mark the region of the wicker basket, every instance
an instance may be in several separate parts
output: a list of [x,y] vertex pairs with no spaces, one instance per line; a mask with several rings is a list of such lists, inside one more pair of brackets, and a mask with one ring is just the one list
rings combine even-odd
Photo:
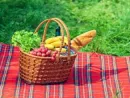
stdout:
[[[23,52],[20,48],[20,77],[28,83],[31,84],[43,84],[58,83],[65,82],[67,79],[70,73],[72,67],[74,63],[75,59],[77,55],[77,53],[73,55],[70,55],[70,51],[71,47],[70,42],[70,37],[69,32],[66,25],[65,25],[63,21],[57,18],[53,18],[45,20],[39,24],[34,33],[36,33],[43,24],[46,23],[42,40],[42,44],[44,44],[46,37],[46,33],[50,22],[54,21],[55,22],[59,25],[61,29],[62,41],[62,45],[60,46],[60,50],[57,57],[56,56],[56,61],[52,62],[51,59],[51,57],[42,57],[34,56],[30,54]],[[60,55],[61,49],[63,45],[64,39],[64,32],[65,30],[68,40],[68,56],[62,56]]]

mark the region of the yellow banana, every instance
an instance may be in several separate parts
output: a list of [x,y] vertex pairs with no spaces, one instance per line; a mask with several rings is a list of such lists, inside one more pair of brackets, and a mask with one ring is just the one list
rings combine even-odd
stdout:
[[68,44],[68,40],[66,39],[64,39],[64,42],[67,46]]
[[60,41],[60,39],[56,37],[52,37],[54,38],[49,38],[44,42],[47,44],[49,44],[56,41]]
[[[65,35],[64,37],[64,41],[65,45],[68,45],[68,39]],[[62,42],[62,36],[57,36],[57,38],[59,38]]]
[[51,50],[55,49],[53,48],[55,47],[51,44],[45,44],[45,47]]
[[[57,41],[61,41],[62,40],[62,36],[58,36],[56,37],[48,38],[45,42],[46,44],[50,44]],[[67,45],[68,41],[67,43],[68,40],[66,36],[64,36],[64,41]]]
[[[61,41],[58,41],[51,43],[55,48],[59,48],[61,45]],[[64,45],[64,44],[63,43],[63,45]]]

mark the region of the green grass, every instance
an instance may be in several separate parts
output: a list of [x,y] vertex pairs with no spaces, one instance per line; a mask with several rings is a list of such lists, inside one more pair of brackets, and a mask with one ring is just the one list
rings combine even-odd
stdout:
[[[12,43],[10,41],[12,36],[15,31],[23,30],[34,31],[38,24],[42,21],[48,18],[55,17],[61,18],[67,25],[69,27],[70,35],[71,33],[71,38],[73,38],[80,34],[88,31],[94,29],[98,32],[94,40],[85,47],[81,49],[81,51],[88,52],[92,51],[106,54],[110,54],[120,56],[126,56],[130,55],[130,9],[130,5],[129,0],[14,0],[1,0],[0,3],[0,42],[3,42],[8,44]],[[54,24],[50,26],[48,36],[53,35],[54,35],[55,31],[55,24]],[[40,36],[42,33],[43,27],[40,31]]]

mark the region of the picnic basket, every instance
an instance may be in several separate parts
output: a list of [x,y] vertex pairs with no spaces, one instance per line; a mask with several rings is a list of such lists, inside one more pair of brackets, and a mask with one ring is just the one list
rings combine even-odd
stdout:
[[[51,18],[43,21],[39,24],[34,33],[37,33],[41,27],[41,26],[45,24],[44,31],[42,39],[42,42],[38,44],[43,44],[45,43],[46,35],[48,28],[48,27],[51,22],[56,22],[59,26],[61,29],[62,41],[62,45],[61,43],[60,49],[55,61],[53,62],[52,62],[50,57],[42,57],[34,56],[30,54],[25,52],[20,49],[20,62],[19,60],[20,68],[20,77],[25,81],[30,84],[47,84],[58,83],[65,82],[68,78],[71,71],[71,69],[74,63],[75,59],[77,55],[76,51],[75,54],[71,55],[70,52],[71,47],[70,38],[69,32],[67,27],[63,21],[61,19],[57,18]],[[63,46],[64,38],[64,34],[65,32],[68,39],[68,55],[66,56],[62,56],[60,55],[62,46]]]

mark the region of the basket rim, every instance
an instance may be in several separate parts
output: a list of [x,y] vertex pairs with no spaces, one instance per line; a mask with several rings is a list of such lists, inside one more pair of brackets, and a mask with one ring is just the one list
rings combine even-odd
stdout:
[[[35,56],[23,51],[20,47],[20,52],[21,52],[27,55],[35,58],[46,59],[51,59],[51,57],[45,57]],[[74,50],[76,53],[72,55],[70,55],[70,57],[78,56],[77,55],[77,51]],[[68,56],[61,56],[60,54],[60,58],[67,58]],[[56,58],[58,57],[57,55]]]

